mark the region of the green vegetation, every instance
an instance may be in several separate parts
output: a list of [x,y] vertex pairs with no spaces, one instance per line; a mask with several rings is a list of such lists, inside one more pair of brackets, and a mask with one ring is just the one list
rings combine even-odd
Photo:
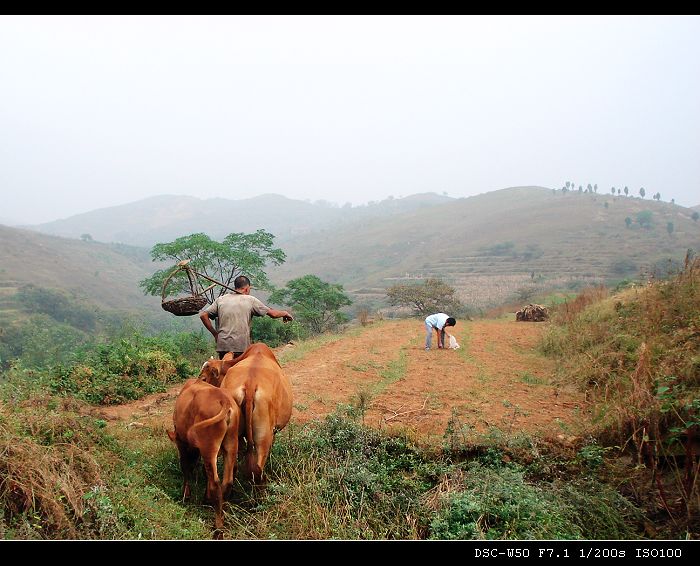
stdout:
[[7,320],[0,331],[0,368],[7,368],[13,360],[21,359],[25,367],[34,368],[41,368],[71,360],[77,348],[95,339],[99,335],[109,335],[126,324],[127,315],[104,311],[93,306],[81,299],[65,292],[31,285],[27,285],[20,288],[6,303],[13,308],[14,317]]
[[543,342],[544,351],[560,360],[561,383],[574,383],[586,392],[592,403],[593,418],[590,433],[607,445],[631,454],[637,464],[650,472],[642,477],[652,495],[650,505],[672,519],[678,529],[697,533],[700,522],[700,500],[696,440],[700,431],[700,354],[700,260],[688,253],[682,272],[667,280],[659,280],[648,286],[628,288],[610,297],[604,289],[588,290],[571,302],[559,307],[554,317],[555,322]]
[[[153,246],[151,254],[154,261],[171,261],[177,264],[182,261],[190,260],[188,266],[196,271],[233,289],[233,280],[239,275],[247,275],[256,288],[269,289],[270,285],[265,270],[266,264],[281,265],[285,260],[285,254],[280,248],[274,248],[274,235],[264,230],[260,229],[251,234],[231,233],[220,242],[212,239],[204,233],[199,233],[181,237],[170,243],[159,243]],[[172,294],[205,291],[204,284],[209,287],[210,280],[189,282],[188,273],[183,270],[177,273],[168,284],[166,292]],[[159,270],[150,277],[140,281],[139,285],[147,295],[161,295],[164,282],[175,269],[174,265],[168,268]],[[216,286],[203,293],[210,304],[219,296],[229,291],[225,287]]]
[[266,316],[264,317],[253,317],[251,328],[251,336],[253,342],[263,342],[273,348],[280,346],[287,343],[297,341],[308,333],[297,320],[286,323]]
[[296,320],[309,332],[313,334],[321,334],[328,331],[333,331],[350,318],[340,309],[353,303],[345,293],[342,285],[328,283],[313,275],[306,275],[289,281],[285,287],[274,291],[270,297],[270,301],[277,304],[284,304],[291,308]]
[[[173,384],[197,374],[203,360],[209,356],[211,349],[210,341],[203,334],[183,333],[172,334],[164,333],[154,336],[147,336],[136,330],[131,329],[107,341],[89,340],[72,350],[70,360],[48,363],[39,369],[28,369],[20,358],[5,375],[5,382],[18,390],[27,389],[50,392],[57,395],[68,396],[95,404],[118,404],[137,399],[151,393],[164,391]],[[21,384],[26,381],[31,387]]]
[[[614,539],[639,538],[643,521],[641,510],[605,482],[612,466],[607,451],[594,444],[570,452],[555,444],[493,427],[482,435],[453,418],[446,429],[443,448],[420,446],[402,433],[387,434],[361,425],[367,400],[360,397],[356,406],[341,406],[325,420],[299,425],[293,423],[278,435],[271,454],[268,483],[260,490],[243,481],[235,485],[231,500],[225,505],[225,537],[235,539],[524,539],[529,538]],[[29,369],[16,362],[0,379],[0,475],[0,537],[7,539],[207,539],[212,537],[212,509],[200,503],[206,480],[198,467],[192,502],[181,503],[181,475],[176,451],[161,426],[127,426],[121,422],[110,423],[95,416],[94,405],[135,398],[191,376],[210,346],[205,336],[188,333],[147,336],[127,327],[120,336],[76,350],[74,365]],[[378,387],[400,380],[407,370],[407,352],[401,351],[396,359],[376,369],[381,377]],[[343,337],[326,334],[296,347],[290,355],[295,359],[323,343]],[[281,354],[282,363],[292,358]]]
[[[293,423],[279,435],[273,447],[266,487],[258,490],[245,482],[236,484],[231,500],[225,506],[225,539],[308,539],[599,538],[636,538],[640,513],[624,498],[600,482],[587,466],[568,460],[530,439],[508,444],[495,433],[484,439],[471,438],[442,451],[418,447],[403,435],[387,435],[358,424],[358,409],[346,405],[322,421],[299,427]],[[0,403],[0,471],[5,479],[0,485],[0,532],[5,539],[211,539],[212,509],[200,503],[206,482],[198,467],[192,502],[180,502],[181,479],[176,452],[162,428],[112,426],[90,415],[82,402],[43,395],[32,397],[19,404]]]

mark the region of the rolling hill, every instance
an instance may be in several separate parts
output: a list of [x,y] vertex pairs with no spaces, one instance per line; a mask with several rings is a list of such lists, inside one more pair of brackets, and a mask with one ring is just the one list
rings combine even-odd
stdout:
[[180,236],[202,231],[219,240],[232,232],[252,232],[261,228],[268,230],[281,241],[299,234],[311,233],[320,228],[353,223],[364,219],[379,218],[445,203],[455,199],[431,193],[424,193],[400,199],[390,199],[362,206],[334,206],[325,202],[310,203],[272,194],[238,200],[216,198],[207,200],[184,196],[162,195],[119,206],[105,208],[42,224],[25,227],[44,233],[77,239],[87,233],[95,240],[103,242],[119,242],[132,245],[149,247],[158,242],[171,241]]
[[[279,283],[306,273],[315,273],[321,278],[342,283],[357,294],[378,298],[389,284],[439,277],[456,287],[465,301],[474,306],[499,303],[524,287],[549,288],[583,282],[601,282],[637,276],[670,258],[681,262],[688,248],[698,250],[700,246],[700,225],[692,220],[690,209],[662,202],[589,193],[565,193],[539,187],[517,187],[487,193],[377,221],[373,220],[321,230],[319,234],[299,236],[286,243],[287,262],[271,272],[273,280]],[[638,219],[640,213],[643,220],[649,214],[649,221],[643,228]]]
[[[343,284],[357,304],[382,305],[387,287],[398,282],[419,282],[429,277],[440,277],[455,287],[467,305],[480,308],[558,288],[575,289],[585,284],[617,281],[668,267],[669,260],[682,261],[688,249],[700,250],[700,223],[691,220],[692,209],[653,200],[599,194],[555,191],[540,187],[515,187],[460,199],[429,194],[385,201],[366,207],[337,208],[295,201],[274,195],[219,204],[221,216],[201,211],[215,203],[182,197],[156,197],[114,209],[104,209],[66,219],[61,226],[72,234],[108,238],[121,225],[135,241],[165,241],[200,230],[218,238],[233,231],[248,232],[263,227],[274,233],[288,260],[281,266],[268,269],[272,282],[280,287],[291,279],[311,273],[331,282]],[[136,283],[157,268],[149,261],[148,248],[56,237],[24,230],[3,228],[0,282],[6,295],[20,283],[32,281],[89,295],[97,302],[115,308],[147,307],[159,312],[158,298],[143,296]],[[238,203],[238,213],[225,217],[230,203]],[[284,230],[282,236],[274,231],[274,225]]]
[[0,308],[11,308],[11,298],[22,285],[32,284],[44,288],[60,289],[66,291],[76,298],[90,302],[106,310],[159,312],[161,298],[144,296],[138,286],[138,281],[151,274],[154,269],[147,250],[123,245],[107,244],[57,237],[0,225]]

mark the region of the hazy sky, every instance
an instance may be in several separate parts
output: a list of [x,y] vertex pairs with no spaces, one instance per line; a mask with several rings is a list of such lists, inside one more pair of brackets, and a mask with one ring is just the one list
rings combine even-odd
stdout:
[[430,191],[462,197],[517,185],[538,185],[558,189],[570,180],[577,185],[598,184],[600,192],[627,185],[636,196],[640,187],[684,206],[700,205],[700,18],[695,16],[523,16],[513,17],[459,16],[177,16],[0,16],[0,221],[33,224],[164,193],[237,199],[274,192],[294,199],[360,203]]

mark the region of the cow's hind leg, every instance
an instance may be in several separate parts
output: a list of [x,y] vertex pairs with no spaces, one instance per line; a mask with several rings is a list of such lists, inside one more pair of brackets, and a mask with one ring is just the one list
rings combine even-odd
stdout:
[[217,450],[209,450],[207,454],[202,454],[206,472],[207,480],[207,486],[205,494],[205,501],[212,504],[215,510],[215,528],[218,530],[223,528],[223,501],[221,484],[218,476],[217,463]]
[[273,444],[274,437],[273,428],[265,426],[257,426],[254,430],[255,443],[254,447],[250,447],[247,456],[248,471],[251,475],[254,483],[259,484],[263,482],[263,472]]
[[191,493],[191,483],[195,466],[199,457],[199,451],[190,449],[186,444],[177,442],[181,470],[183,474],[183,493],[182,497],[183,501],[187,501],[190,497]]
[[222,444],[222,448],[224,463],[222,489],[223,497],[226,498],[230,495],[235,477],[237,468],[238,446],[239,441],[237,427],[232,427],[224,439]]

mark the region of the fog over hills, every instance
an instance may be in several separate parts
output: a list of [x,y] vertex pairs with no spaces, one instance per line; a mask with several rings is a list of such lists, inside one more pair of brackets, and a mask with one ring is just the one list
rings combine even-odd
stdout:
[[149,247],[158,242],[169,241],[186,234],[204,232],[219,240],[231,232],[252,232],[261,228],[268,230],[281,240],[324,227],[372,217],[380,217],[452,201],[450,197],[427,193],[399,199],[390,199],[362,206],[339,206],[323,201],[312,203],[290,199],[280,195],[269,194],[241,200],[221,199],[202,199],[186,196],[162,195],[119,206],[105,208],[38,225],[26,227],[49,234],[76,238],[88,233],[95,241],[116,242]]
[[[419,282],[437,276],[455,287],[465,302],[478,308],[552,289],[575,289],[587,284],[609,283],[665,269],[682,261],[688,249],[700,250],[700,223],[692,220],[693,209],[650,199],[532,187],[513,187],[458,200],[430,193],[398,199],[389,199],[362,207],[344,207],[297,201],[273,194],[237,201],[161,195],[119,207],[98,210],[34,228],[71,237],[56,237],[31,231],[6,228],[0,231],[3,247],[0,283],[11,289],[23,281],[41,281],[48,286],[83,290],[99,302],[112,305],[159,305],[142,295],[137,282],[157,269],[149,260],[148,250],[153,243],[169,241],[194,232],[206,232],[217,240],[232,232],[250,232],[264,227],[276,236],[275,242],[287,255],[285,264],[268,269],[271,281],[278,286],[308,273],[345,286],[358,303],[382,304],[387,286],[401,282]],[[101,243],[95,240],[118,241],[139,242],[140,247]]]

